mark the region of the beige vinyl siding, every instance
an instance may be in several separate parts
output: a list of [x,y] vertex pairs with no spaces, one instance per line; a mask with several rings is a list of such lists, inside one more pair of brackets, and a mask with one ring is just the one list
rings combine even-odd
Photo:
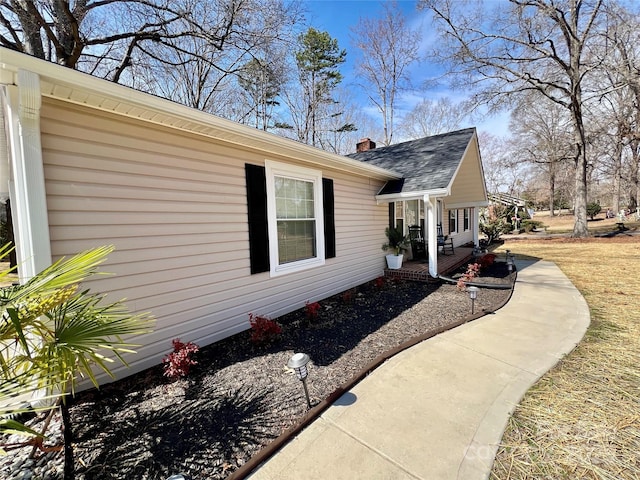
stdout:
[[473,242],[473,231],[474,227],[473,222],[473,208],[470,208],[470,218],[469,222],[470,228],[468,231],[464,231],[464,209],[456,209],[458,221],[457,223],[458,229],[457,233],[452,234],[449,230],[449,214],[450,210],[446,210],[446,221],[443,225],[444,234],[451,236],[455,248]]
[[476,137],[474,137],[470,143],[451,188],[451,195],[446,198],[445,205],[451,205],[472,204],[478,202],[486,201],[486,197],[483,185],[483,176],[481,170]]
[[275,317],[304,306],[305,301],[319,300],[379,276],[383,272],[384,256],[381,250],[387,218],[387,205],[376,205],[374,194],[383,186],[381,181],[337,171],[323,170],[323,177],[333,179],[334,185],[337,256],[321,267],[275,278],[266,273],[250,275],[244,162],[263,165],[265,160],[288,161],[275,155],[220,143],[208,138],[54,100],[44,99],[42,113],[42,143],[52,251],[55,258],[106,244],[113,244],[117,248],[101,270],[115,274],[90,281],[87,286],[97,292],[108,292],[111,300],[125,298],[129,308],[135,311],[150,311],[158,318],[153,333],[134,340],[141,344],[136,355],[128,357],[132,369],[117,368],[116,374],[123,376],[156,364],[170,351],[173,337],[206,345],[248,328],[248,312]]

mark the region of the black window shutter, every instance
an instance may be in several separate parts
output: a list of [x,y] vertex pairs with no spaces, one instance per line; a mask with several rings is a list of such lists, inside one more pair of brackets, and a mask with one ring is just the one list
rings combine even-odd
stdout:
[[334,258],[336,255],[335,220],[334,207],[334,197],[333,180],[324,178],[322,179],[323,191],[324,228],[325,246],[325,258]]
[[269,254],[269,247],[267,213],[266,177],[265,168],[261,166],[249,164],[245,164],[246,185],[247,191],[250,254],[251,274],[270,271]]
[[388,210],[389,214],[389,228],[395,228],[394,216],[395,210],[395,203],[390,201]]

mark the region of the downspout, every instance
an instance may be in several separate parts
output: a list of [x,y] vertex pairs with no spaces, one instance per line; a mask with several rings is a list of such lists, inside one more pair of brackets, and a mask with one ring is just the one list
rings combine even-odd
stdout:
[[[3,81],[1,99],[4,119],[6,148],[0,154],[8,156],[9,172],[9,190],[14,227],[20,282],[23,283],[51,264],[51,251],[40,132],[41,93],[39,76],[32,72],[19,69],[14,82],[7,82],[5,76],[9,72],[3,72]],[[0,160],[5,163],[5,157]]]

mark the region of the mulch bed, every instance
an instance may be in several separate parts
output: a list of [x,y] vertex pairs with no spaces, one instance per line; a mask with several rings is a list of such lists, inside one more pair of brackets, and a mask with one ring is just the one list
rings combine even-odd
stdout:
[[[269,443],[299,422],[306,415],[307,407],[301,383],[285,365],[295,352],[306,352],[311,358],[308,386],[312,404],[316,405],[355,376],[372,360],[412,338],[458,322],[470,316],[470,301],[467,294],[458,290],[455,285],[440,283],[432,284],[388,280],[381,286],[374,281],[320,302],[321,307],[317,319],[308,319],[303,308],[277,319],[284,329],[280,339],[270,345],[254,346],[247,331],[202,349],[196,355],[198,364],[185,379],[172,382],[166,378],[160,365],[117,382],[77,395],[70,408],[74,430],[74,455],[77,479],[110,479],[117,478],[162,479],[179,472],[187,474],[193,479],[222,479],[229,476]],[[476,312],[482,309],[493,310],[508,300],[512,290],[482,288],[476,301]],[[497,262],[493,267],[483,272],[480,282],[513,284],[515,274],[509,275],[504,263]]]

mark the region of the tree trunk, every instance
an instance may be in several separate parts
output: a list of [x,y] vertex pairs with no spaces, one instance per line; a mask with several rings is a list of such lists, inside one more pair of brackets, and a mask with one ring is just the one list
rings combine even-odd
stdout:
[[622,154],[623,145],[621,140],[617,141],[615,146],[613,174],[613,184],[612,201],[611,205],[613,212],[617,214],[620,209],[621,178]]
[[632,167],[631,176],[632,188],[630,197],[631,203],[628,207],[634,209],[640,204],[640,142],[635,140],[632,144]]
[[582,120],[580,91],[578,92],[576,101],[572,102],[575,106],[574,114],[575,142],[576,153],[575,160],[576,169],[575,174],[574,220],[575,222],[572,236],[576,238],[583,238],[589,236],[587,220],[587,164],[586,145],[584,127]]
[[61,415],[63,423],[64,449],[64,480],[74,480],[75,476],[73,452],[73,448],[72,444],[73,440],[73,435],[69,410],[66,401],[62,401],[60,406],[61,410]]
[[549,193],[550,197],[549,200],[549,204],[550,216],[554,217],[555,213],[554,211],[555,197],[555,171],[554,164],[550,162],[549,167]]

